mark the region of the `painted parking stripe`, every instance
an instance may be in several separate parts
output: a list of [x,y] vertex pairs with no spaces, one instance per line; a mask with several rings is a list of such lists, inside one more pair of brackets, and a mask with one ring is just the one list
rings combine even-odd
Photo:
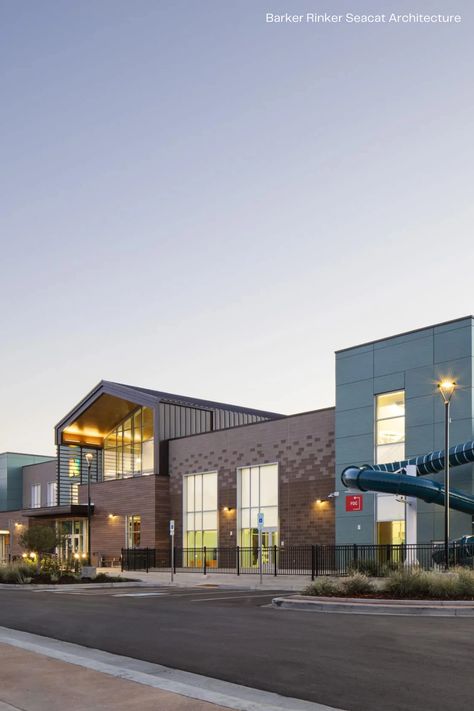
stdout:
[[190,600],[190,602],[198,602],[207,601],[224,600],[243,599],[267,597],[273,598],[274,594],[270,593],[261,593],[259,594],[251,595],[247,595],[243,594],[236,596],[215,597],[203,598],[197,598],[193,600]]
[[169,593],[161,592],[146,592],[144,593],[141,592],[137,593],[117,593],[112,596],[117,597],[150,597],[165,596]]

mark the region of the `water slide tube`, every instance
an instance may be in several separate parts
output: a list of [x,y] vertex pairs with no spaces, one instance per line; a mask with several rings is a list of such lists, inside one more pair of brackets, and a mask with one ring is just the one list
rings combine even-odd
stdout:
[[[445,506],[445,492],[443,484],[422,476],[444,471],[445,462],[445,453],[443,449],[424,455],[403,461],[377,465],[351,466],[345,468],[341,476],[342,483],[348,488],[366,492],[378,492],[418,498],[427,502]],[[455,467],[460,465],[474,462],[474,440],[451,447],[448,452],[450,467]],[[449,497],[449,508],[470,514],[474,514],[474,497],[454,489],[450,488]],[[415,465],[417,469],[417,477],[407,476],[402,470],[408,465]]]

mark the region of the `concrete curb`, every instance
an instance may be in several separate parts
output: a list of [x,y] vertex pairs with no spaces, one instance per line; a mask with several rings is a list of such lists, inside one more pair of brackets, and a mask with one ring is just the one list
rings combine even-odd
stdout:
[[474,617],[474,601],[453,601],[389,600],[376,599],[371,600],[352,598],[310,598],[306,596],[294,596],[289,598],[279,597],[273,598],[272,604],[274,608],[298,611],[352,614],[365,614],[411,616],[415,615],[422,616],[433,616],[452,617],[456,616],[469,617]]
[[152,583],[138,581],[134,582],[127,581],[127,582],[94,583],[54,584],[36,584],[32,583],[16,584],[0,583],[0,589],[8,589],[32,591],[45,590],[57,591],[68,590],[74,590],[110,588],[119,587],[119,588],[132,587],[157,587],[157,585]]
[[198,700],[205,701],[237,711],[343,711],[338,709],[314,702],[306,701],[248,687],[144,661],[42,636],[16,630],[0,627],[0,643],[10,645],[55,659],[99,672]]

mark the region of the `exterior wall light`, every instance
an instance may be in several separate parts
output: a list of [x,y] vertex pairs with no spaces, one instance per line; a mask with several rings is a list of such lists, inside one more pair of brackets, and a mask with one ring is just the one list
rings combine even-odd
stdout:
[[235,509],[232,507],[225,506],[224,508],[224,512],[225,511],[229,513],[230,513]]
[[116,515],[117,514],[109,513],[108,518],[112,520],[115,519]]

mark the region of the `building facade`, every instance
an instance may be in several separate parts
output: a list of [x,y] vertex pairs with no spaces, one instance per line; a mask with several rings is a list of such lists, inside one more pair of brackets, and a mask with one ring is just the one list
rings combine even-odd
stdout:
[[[258,538],[258,516],[263,516],[262,541],[267,548],[316,544],[388,544],[405,542],[405,499],[367,492],[355,497],[341,485],[341,472],[347,465],[382,464],[424,454],[443,447],[443,406],[436,385],[444,377],[454,378],[457,385],[451,408],[451,444],[463,442],[474,438],[473,390],[474,322],[471,316],[349,348],[336,353],[336,407],[289,416],[172,394],[103,380],[56,425],[57,458],[0,454],[0,559],[22,554],[17,540],[25,526],[37,524],[52,526],[61,534],[60,555],[82,557],[88,549],[87,482],[90,475],[92,511],[91,544],[93,563],[118,563],[123,548],[150,548],[165,551],[170,547],[169,521],[175,521],[175,545],[183,554],[183,565],[195,565],[195,550],[239,547],[254,551]],[[418,542],[440,541],[443,536],[443,508],[418,501]],[[473,464],[453,468],[451,486],[472,495],[474,478]],[[451,537],[472,533],[472,516],[454,511],[451,517]]]
[[[347,510],[348,496],[340,480],[341,471],[348,465],[378,464],[401,460],[444,448],[444,410],[442,400],[437,391],[437,383],[448,376],[458,383],[451,407],[450,439],[452,445],[473,439],[474,429],[473,408],[473,317],[464,318],[346,349],[336,353],[336,484],[341,493],[336,504],[336,542],[340,544],[351,543],[399,543],[404,541],[405,502],[393,496],[368,493],[363,494],[359,510]],[[418,505],[418,542],[442,541],[443,537],[443,508],[419,500]],[[451,487],[473,494],[473,465],[467,464],[451,470]],[[473,533],[471,515],[451,511],[451,538]],[[430,477],[442,482],[443,473]]]

